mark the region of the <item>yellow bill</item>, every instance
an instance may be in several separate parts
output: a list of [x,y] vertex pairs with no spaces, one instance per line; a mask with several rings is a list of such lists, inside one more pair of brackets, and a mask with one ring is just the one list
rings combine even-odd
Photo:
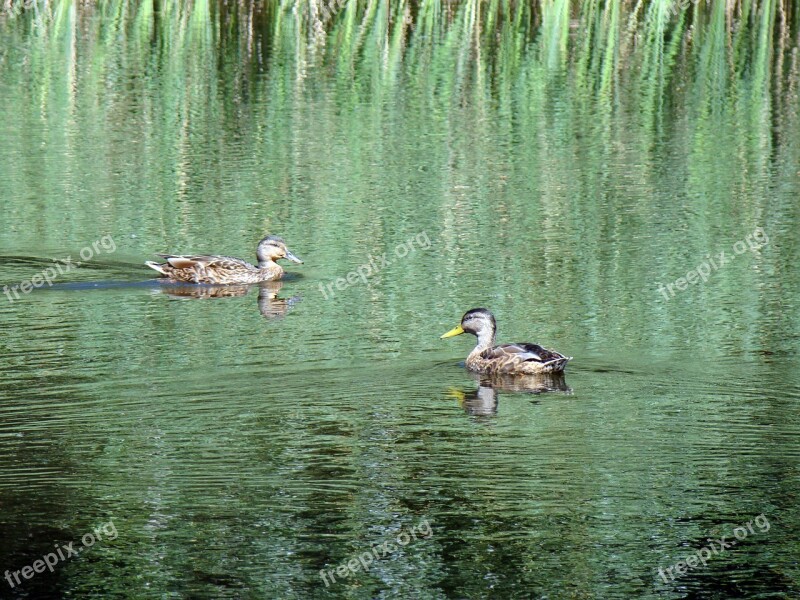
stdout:
[[446,391],[446,396],[455,399],[461,404],[466,400],[466,395],[464,391],[451,387]]
[[456,336],[465,333],[461,325],[457,326],[441,336],[440,339],[442,339]]

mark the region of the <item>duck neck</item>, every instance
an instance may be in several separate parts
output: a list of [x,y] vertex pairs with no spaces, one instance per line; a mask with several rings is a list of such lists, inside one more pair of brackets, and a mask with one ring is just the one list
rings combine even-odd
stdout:
[[283,275],[284,272],[281,266],[272,260],[258,262],[258,270],[261,275],[261,278],[268,280],[280,279]]
[[487,328],[481,330],[476,334],[477,338],[477,343],[472,353],[480,353],[487,349],[492,348],[495,344],[495,333],[494,329]]
[[281,269],[280,265],[279,265],[271,259],[264,260],[258,260],[258,268],[261,270],[269,270],[271,271],[276,269]]

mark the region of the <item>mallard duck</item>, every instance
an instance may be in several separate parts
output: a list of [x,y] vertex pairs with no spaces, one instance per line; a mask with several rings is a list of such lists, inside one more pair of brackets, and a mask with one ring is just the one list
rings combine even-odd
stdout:
[[285,271],[275,261],[279,259],[287,259],[297,263],[303,262],[288,249],[283,239],[276,236],[267,236],[260,241],[257,247],[258,266],[257,267],[241,259],[223,256],[200,255],[196,256],[157,254],[168,261],[162,265],[149,260],[145,264],[173,281],[206,284],[249,284],[280,279]]
[[571,358],[535,344],[523,343],[514,343],[495,346],[496,322],[491,312],[484,308],[476,308],[465,313],[459,325],[440,337],[443,339],[469,332],[477,337],[477,345],[468,356],[465,365],[471,371],[488,374],[532,375],[563,372],[566,365]]

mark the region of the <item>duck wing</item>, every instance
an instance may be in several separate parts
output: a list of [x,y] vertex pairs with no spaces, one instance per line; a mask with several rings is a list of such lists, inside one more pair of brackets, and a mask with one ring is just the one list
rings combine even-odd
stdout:
[[253,265],[241,259],[225,256],[203,255],[179,255],[157,254],[166,260],[169,265],[176,269],[192,269],[199,267],[202,269],[210,269],[220,271],[238,271],[242,269],[254,269]]
[[531,361],[545,364],[556,360],[560,360],[566,358],[560,353],[546,349],[536,344],[524,343],[510,343],[496,346],[481,353],[481,358],[488,360],[508,359],[518,362],[524,362]]

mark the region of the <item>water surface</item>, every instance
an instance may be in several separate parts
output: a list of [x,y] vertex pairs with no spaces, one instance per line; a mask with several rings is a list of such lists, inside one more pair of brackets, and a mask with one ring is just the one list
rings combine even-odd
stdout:
[[[49,22],[28,14],[0,22],[1,285],[19,285],[105,237],[114,241],[47,286],[0,303],[0,499],[0,569],[18,570],[113,519],[118,534],[13,588],[0,580],[0,596],[16,598],[791,598],[800,592],[797,543],[800,448],[798,165],[797,109],[774,90],[762,96],[754,83],[717,98],[702,72],[687,75],[688,89],[668,92],[655,112],[640,111],[637,89],[619,88],[613,102],[586,95],[570,70],[538,66],[512,76],[468,52],[465,64],[432,59],[411,43],[404,59],[364,52],[352,71],[345,50],[321,60],[293,36],[290,19],[233,44],[230,19],[197,7],[161,31],[157,13],[64,8]],[[488,306],[498,318],[500,341],[534,341],[573,356],[563,388],[540,394],[484,389],[462,367],[472,339],[439,339],[468,308]],[[160,284],[142,263],[156,252],[224,253],[253,260],[256,242],[268,233],[281,235],[304,262],[280,285],[220,292]],[[763,514],[769,524],[675,580],[658,573]],[[319,576],[389,541],[396,550],[330,585]],[[729,258],[694,284],[677,282],[724,251]],[[425,522],[431,531],[401,547],[398,537]]]

